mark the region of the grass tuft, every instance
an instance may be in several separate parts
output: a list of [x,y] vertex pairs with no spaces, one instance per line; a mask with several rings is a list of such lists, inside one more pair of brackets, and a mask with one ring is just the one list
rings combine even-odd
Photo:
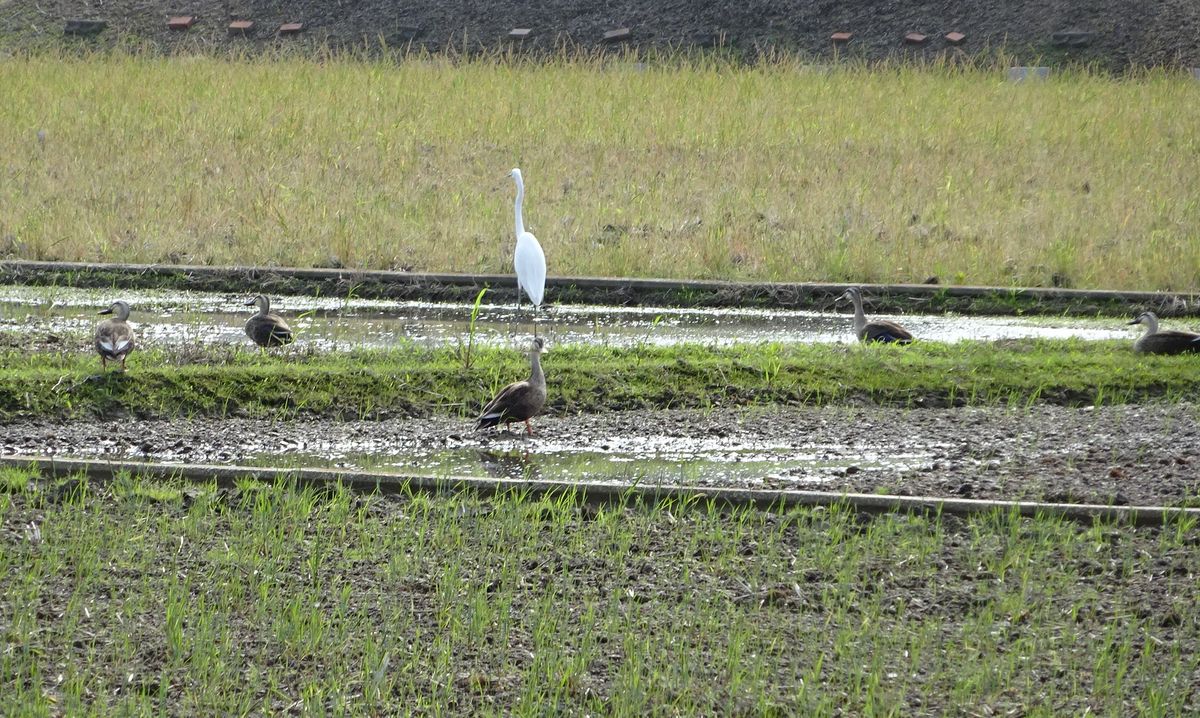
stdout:
[[[639,409],[685,409],[782,404],[824,405],[866,403],[901,406],[1030,405],[1037,403],[1086,406],[1155,400],[1182,401],[1200,390],[1199,356],[1143,356],[1134,354],[1125,341],[1021,340],[946,344],[922,342],[909,347],[842,345],[641,346],[632,348],[563,346],[544,356],[551,413]],[[514,350],[476,346],[466,367],[458,348],[385,350],[322,354],[299,351],[278,356],[216,347],[141,350],[131,358],[129,372],[99,375],[96,357],[78,353],[0,351],[0,417],[75,417],[135,415],[149,417],[253,415],[286,418],[309,414],[358,419],[390,416],[473,415],[502,385],[528,374],[527,356]]]

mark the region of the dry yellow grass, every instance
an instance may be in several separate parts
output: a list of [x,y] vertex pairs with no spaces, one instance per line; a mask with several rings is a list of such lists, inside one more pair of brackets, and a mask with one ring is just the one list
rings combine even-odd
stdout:
[[1038,285],[1059,274],[1076,286],[1179,290],[1200,288],[1200,84],[1167,72],[1122,78],[1078,73],[1024,86],[1005,83],[996,71],[907,68],[817,71],[789,61],[764,67],[672,66],[639,71],[629,63],[574,59],[535,64],[429,59],[400,63],[342,60],[98,57],[79,60],[48,54],[0,62],[0,254],[30,258],[227,264],[324,265],[440,271],[509,271],[512,247],[510,167],[522,166],[528,185],[526,221],[544,244],[552,275],[580,274],[796,280],[918,281],[935,274],[945,282]]

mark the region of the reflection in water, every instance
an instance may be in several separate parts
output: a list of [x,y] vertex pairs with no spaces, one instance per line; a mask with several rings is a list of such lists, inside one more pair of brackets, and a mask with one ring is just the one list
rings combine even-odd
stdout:
[[[553,345],[590,344],[625,346],[695,343],[720,345],[738,342],[825,343],[852,341],[848,314],[744,309],[684,309],[566,305],[550,307],[539,321],[539,330]],[[402,345],[406,342],[430,346],[453,344],[464,341],[469,331],[470,305],[296,297],[282,297],[278,308],[298,332],[300,343],[328,350]],[[141,338],[150,343],[193,344],[197,343],[250,344],[242,329],[250,313],[244,310],[245,296],[190,292],[126,291],[121,293],[134,307],[133,321]],[[1029,337],[1101,339],[1133,336],[1119,321],[1067,318],[970,317],[906,315],[902,322],[917,335],[948,341]],[[32,329],[39,332],[88,334],[95,325],[95,311],[109,304],[111,291],[5,286],[0,287],[0,332]],[[510,345],[526,331],[526,320],[509,305],[482,305],[475,328],[476,343]]]
[[734,486],[790,488],[822,483],[847,471],[914,468],[931,462],[937,447],[930,446],[901,455],[846,447],[810,447],[803,451],[783,447],[767,448],[739,446],[716,448],[683,447],[673,451],[653,451],[642,445],[638,451],[606,451],[580,447],[567,448],[542,445],[512,448],[461,447],[400,456],[392,453],[348,453],[332,451],[323,454],[265,453],[246,455],[228,462],[275,466],[330,467],[387,473],[444,476],[485,476],[502,479],[568,481],[595,483],[611,482],[705,486]]
[[63,457],[184,463],[286,467],[315,467],[367,471],[399,475],[489,477],[508,479],[601,483],[605,482],[761,488],[798,488],[823,483],[850,472],[905,471],[929,466],[952,445],[940,442],[910,440],[905,452],[898,452],[883,439],[877,442],[861,435],[849,443],[783,437],[727,436],[722,430],[698,435],[674,435],[640,426],[647,433],[579,434],[528,438],[522,435],[493,434],[483,438],[451,434],[435,439],[380,438],[368,425],[356,426],[342,433],[321,434],[289,423],[282,428],[256,433],[208,431],[196,426],[157,440],[152,434],[136,433],[137,439],[105,436],[101,428],[96,436],[68,443],[59,443],[49,452],[46,446],[16,445],[6,448],[7,453],[50,453]]
[[476,451],[481,468],[486,475],[494,478],[536,480],[542,479],[536,455],[532,455],[527,451],[519,451],[515,450],[505,451],[478,449]]

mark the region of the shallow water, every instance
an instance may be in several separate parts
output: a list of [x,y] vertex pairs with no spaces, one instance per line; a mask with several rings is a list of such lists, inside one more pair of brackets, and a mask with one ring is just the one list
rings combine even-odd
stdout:
[[[401,454],[330,450],[288,454],[287,461],[293,466],[345,468],[385,472],[456,476],[485,476],[513,479],[571,481],[591,483],[630,482],[700,486],[726,486],[790,488],[824,484],[837,474],[878,469],[903,469],[929,463],[934,452],[931,446],[897,455],[876,450],[838,445],[794,447],[778,444],[746,444],[656,436],[622,436],[589,447],[545,441],[534,443],[519,437],[502,437],[484,445],[472,444],[423,452]],[[280,454],[267,452],[248,457],[254,464],[279,465]]]
[[409,475],[470,476],[586,482],[639,482],[659,484],[790,488],[822,484],[849,473],[894,472],[929,466],[953,447],[940,437],[912,436],[900,450],[894,438],[873,432],[857,433],[842,412],[822,412],[821,429],[761,418],[741,419],[718,414],[706,418],[685,413],[619,413],[600,417],[538,418],[535,436],[525,436],[517,424],[509,431],[473,431],[473,420],[441,418],[376,421],[273,421],[249,418],[50,423],[17,427],[0,438],[0,454],[255,466],[340,468]]
[[[883,446],[732,439],[725,437],[681,437],[658,434],[619,434],[561,439],[529,438],[515,432],[488,435],[452,434],[440,441],[411,442],[393,437],[357,436],[326,436],[289,432],[264,441],[252,436],[219,436],[219,432],[198,435],[168,443],[152,438],[133,443],[97,435],[52,452],[61,457],[281,467],[326,467],[387,473],[444,476],[486,476],[511,479],[573,481],[583,483],[632,482],[679,485],[790,488],[817,487],[847,473],[906,470],[929,464],[942,447],[917,443],[900,453]],[[4,447],[13,455],[45,453],[47,446],[32,452],[16,447]]]
[[[689,344],[722,345],[743,342],[828,343],[853,341],[848,310],[822,312],[745,309],[691,309],[565,305],[549,307],[538,318],[538,330],[552,345],[595,344],[614,346]],[[273,308],[285,316],[299,335],[298,341],[325,350],[386,347],[409,342],[428,346],[451,345],[468,340],[472,305],[457,303],[432,303],[334,298],[282,297]],[[244,306],[245,296],[195,292],[125,291],[119,295],[133,306],[131,320],[143,341],[152,344],[250,343],[242,329],[253,308]],[[945,315],[886,316],[902,323],[918,337],[947,342],[1017,338],[1078,338],[1091,340],[1134,337],[1136,333],[1115,319],[976,317]],[[98,319],[96,313],[116,297],[112,291],[0,285],[0,333],[29,329],[42,333],[87,335]],[[483,304],[475,324],[476,343],[507,345],[528,333],[528,312],[509,305]]]

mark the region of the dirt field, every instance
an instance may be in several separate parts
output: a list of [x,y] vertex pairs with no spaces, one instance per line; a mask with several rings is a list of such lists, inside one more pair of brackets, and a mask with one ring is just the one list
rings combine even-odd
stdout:
[[[773,49],[792,49],[827,58],[833,55],[830,33],[846,30],[854,36],[841,55],[872,58],[991,52],[1003,45],[1021,62],[1077,60],[1108,65],[1200,65],[1200,4],[1184,0],[1088,0],[1081,2],[1020,0],[1002,3],[967,0],[947,3],[882,0],[860,3],[773,2],[765,0],[750,2],[657,0],[653,2],[588,2],[584,0],[552,0],[543,3],[466,1],[457,4],[420,0],[403,4],[376,0],[348,4],[323,0],[245,0],[233,3],[201,0],[172,4],[134,0],[17,0],[0,5],[0,46],[30,45],[61,36],[64,18],[103,18],[110,26],[96,42],[111,44],[119,31],[154,42],[166,50],[182,47],[267,47],[278,43],[277,30],[283,22],[303,22],[303,38],[286,42],[353,46],[384,41],[393,46],[413,45],[432,50],[501,46],[508,31],[518,26],[534,30],[524,45],[545,50],[567,41],[588,48],[600,46],[604,32],[626,26],[632,31],[628,42],[639,47],[708,46],[722,44],[749,58]],[[201,21],[186,33],[168,31],[165,20],[176,13],[197,15]],[[1087,46],[1058,46],[1052,35],[1065,31],[1093,33]],[[252,19],[257,24],[249,39],[229,37],[226,28],[232,19]],[[929,36],[923,47],[904,46],[901,38],[912,31]],[[961,47],[950,47],[942,37],[953,30],[967,35]]]

